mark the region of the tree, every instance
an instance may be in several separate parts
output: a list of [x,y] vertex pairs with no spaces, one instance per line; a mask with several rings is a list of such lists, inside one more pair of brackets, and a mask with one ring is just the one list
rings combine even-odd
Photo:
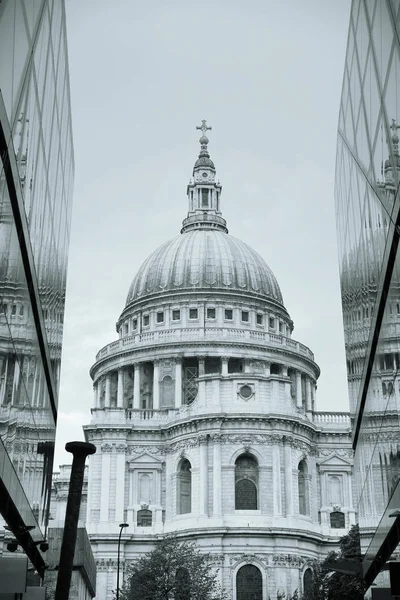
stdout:
[[217,581],[217,571],[210,568],[211,556],[200,552],[193,543],[179,541],[176,536],[170,535],[159,541],[155,549],[145,555],[129,568],[126,581],[119,594],[120,600],[191,600],[226,600],[226,594]]
[[348,534],[342,537],[339,541],[340,552],[332,552],[321,562],[316,562],[312,565],[313,577],[312,583],[309,588],[303,595],[303,600],[363,600],[366,589],[361,573],[353,575],[343,573],[331,570],[334,564],[346,559],[350,564],[361,565],[361,561],[360,534],[358,525],[353,525]]

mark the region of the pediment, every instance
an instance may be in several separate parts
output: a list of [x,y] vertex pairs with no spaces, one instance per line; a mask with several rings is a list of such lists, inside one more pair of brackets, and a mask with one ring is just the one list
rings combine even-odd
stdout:
[[163,462],[164,461],[152,455],[150,455],[146,453],[143,453],[129,460],[129,464],[133,465],[142,466],[152,465],[161,466]]
[[351,468],[353,464],[351,460],[337,455],[338,454],[334,454],[326,458],[319,461],[318,462],[319,467],[324,469],[333,468]]

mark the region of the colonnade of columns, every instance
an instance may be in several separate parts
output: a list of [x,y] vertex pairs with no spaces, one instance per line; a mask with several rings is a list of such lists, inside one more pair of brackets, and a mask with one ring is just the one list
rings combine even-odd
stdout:
[[[304,403],[307,412],[311,412],[313,408],[312,390],[315,386],[315,381],[296,368],[295,373],[295,395],[297,407],[302,408]],[[175,383],[174,406],[178,409],[182,404],[182,385],[183,375],[182,362],[181,358],[175,358]],[[156,359],[153,363],[153,395],[152,408],[156,410],[160,409],[160,361]],[[140,400],[141,380],[141,363],[134,362],[133,409],[138,409],[142,408]],[[125,408],[124,395],[124,367],[118,367],[117,372],[117,393],[116,408]],[[115,371],[111,371],[105,375],[105,388],[104,407],[111,407],[111,379]],[[102,387],[101,378],[94,383],[94,408],[100,408]],[[222,356],[220,373],[223,378],[229,376],[229,356]],[[198,377],[205,376],[205,357],[198,356]],[[271,373],[271,363],[264,361],[263,375],[269,377]],[[249,361],[243,361],[243,373],[252,373]],[[281,370],[280,376],[288,377],[288,367],[280,364]],[[303,390],[305,394],[305,401],[303,404]]]

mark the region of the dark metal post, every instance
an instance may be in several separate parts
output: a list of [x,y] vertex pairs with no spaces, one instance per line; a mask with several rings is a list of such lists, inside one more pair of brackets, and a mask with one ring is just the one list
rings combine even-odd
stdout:
[[96,448],[93,444],[85,442],[75,441],[66,444],[65,449],[73,454],[73,458],[66,511],[64,530],[59,563],[59,569],[55,593],[55,600],[68,600],[72,575],[74,554],[77,536],[77,529],[84,476],[85,461],[87,456],[96,452]]
[[123,529],[129,527],[129,524],[125,523],[122,523],[119,525],[120,529],[118,541],[117,562],[117,581],[116,596],[116,600],[119,600],[119,581],[120,561],[120,549],[121,537]]

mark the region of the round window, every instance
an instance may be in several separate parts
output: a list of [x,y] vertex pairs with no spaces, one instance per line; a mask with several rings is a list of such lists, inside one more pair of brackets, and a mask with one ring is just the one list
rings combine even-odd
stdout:
[[240,396],[245,399],[246,399],[250,398],[253,394],[253,392],[252,388],[248,385],[242,385],[239,391]]

